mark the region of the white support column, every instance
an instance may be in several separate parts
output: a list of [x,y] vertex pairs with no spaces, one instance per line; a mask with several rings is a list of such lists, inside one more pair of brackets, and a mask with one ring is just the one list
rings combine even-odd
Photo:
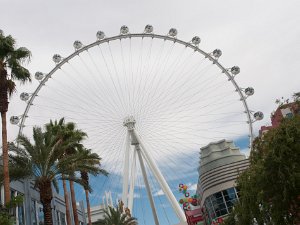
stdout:
[[186,218],[183,212],[176,199],[168,185],[155,163],[148,153],[139,136],[136,131],[137,130],[133,130],[133,134],[137,140],[141,147],[141,151],[151,170],[159,183],[161,188],[166,195],[169,201],[177,216],[181,222],[185,222],[186,220]]
[[103,196],[102,199],[104,208],[106,208],[107,207],[105,203],[105,196]]
[[[169,187],[167,183],[163,177],[155,163],[152,159],[148,154],[146,149],[137,133],[135,129],[135,124],[136,122],[133,116],[129,116],[124,119],[123,124],[128,130],[131,140],[131,145],[140,145],[141,153],[144,159],[145,159],[159,184],[163,191],[166,195],[177,216],[181,222],[185,222],[186,220],[185,216],[176,199]],[[135,176],[135,160],[133,162],[132,169],[130,189],[128,204],[128,208],[132,211],[133,201],[134,188]],[[135,151],[134,154],[136,154]],[[134,158],[135,159],[135,155]]]
[[107,208],[109,205],[109,196],[107,192],[105,190],[105,195]]
[[152,212],[154,219],[156,225],[159,225],[159,222],[155,206],[154,201],[151,190],[148,180],[146,171],[142,156],[140,148],[140,146],[138,145],[135,146],[137,152],[143,177],[144,179],[144,184],[145,184],[148,197],[152,211]]
[[111,191],[109,191],[109,198],[110,206],[113,207],[113,204]]
[[129,206],[128,205],[128,190],[129,172],[129,165],[130,147],[130,135],[128,131],[127,133],[126,142],[125,155],[124,162],[123,179],[123,187],[122,200],[124,204],[125,207]]
[[132,212],[133,208],[133,204],[134,190],[135,185],[136,171],[136,151],[134,148],[133,153],[131,168],[131,172],[130,183],[130,187],[128,201],[128,207],[132,213],[133,211]]

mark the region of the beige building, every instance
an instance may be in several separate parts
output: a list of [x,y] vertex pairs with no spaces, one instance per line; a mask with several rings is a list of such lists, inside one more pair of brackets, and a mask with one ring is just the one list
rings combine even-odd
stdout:
[[200,197],[200,204],[203,209],[205,218],[207,222],[211,223],[211,221],[223,217],[229,213],[233,206],[234,202],[238,200],[238,191],[235,186],[236,186],[235,182],[239,174],[249,166],[249,160],[240,152],[239,148],[234,145],[233,141],[221,140],[220,141],[211,143],[206,146],[201,148],[200,155],[199,177],[197,189],[197,193]]

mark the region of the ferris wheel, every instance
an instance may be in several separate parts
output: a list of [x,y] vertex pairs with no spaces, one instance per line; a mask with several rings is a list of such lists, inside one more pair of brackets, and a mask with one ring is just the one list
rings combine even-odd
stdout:
[[[263,118],[263,113],[250,111],[246,99],[254,94],[254,89],[250,87],[241,88],[235,78],[240,72],[238,65],[228,68],[221,65],[219,59],[223,52],[218,49],[208,52],[203,51],[200,47],[201,40],[197,35],[189,41],[180,40],[177,36],[177,30],[173,28],[165,35],[155,34],[152,25],[147,25],[142,33],[130,33],[128,26],[122,26],[119,35],[108,37],[101,30],[96,33],[97,41],[87,45],[75,40],[73,46],[75,51],[65,58],[58,54],[53,55],[54,67],[49,73],[36,72],[35,77],[40,83],[33,93],[21,93],[20,98],[27,103],[24,113],[20,116],[11,116],[11,123],[19,125],[19,132],[30,136],[33,126],[42,126],[49,121],[61,118],[77,123],[78,127],[87,133],[89,137],[84,144],[100,155],[104,168],[110,172],[110,177],[91,180],[95,193],[91,202],[98,205],[105,190],[111,190],[115,198],[121,199],[134,216],[142,217],[140,224],[145,223],[146,214],[152,213],[153,225],[165,220],[166,225],[186,220],[176,198],[176,192],[178,181],[190,183],[191,175],[197,180],[197,170],[199,158],[199,148],[211,142],[226,139],[238,140],[243,137],[249,137],[249,149],[253,139],[252,123]],[[176,215],[171,219],[170,213]]]

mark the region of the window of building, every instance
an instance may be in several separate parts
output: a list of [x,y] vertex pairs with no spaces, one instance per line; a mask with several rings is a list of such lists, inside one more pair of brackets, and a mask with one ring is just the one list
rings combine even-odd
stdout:
[[210,197],[213,204],[214,209],[217,217],[219,217],[228,213],[226,207],[223,197],[222,192],[217,192],[219,193],[216,193],[211,196]]
[[286,118],[292,118],[293,117],[293,113],[287,113],[286,116]]
[[65,214],[61,212],[60,211],[60,216],[61,224],[59,225],[66,225],[66,223]]
[[58,211],[56,211],[57,224],[60,225],[61,225],[60,220],[60,212]]
[[236,192],[235,194],[235,190],[234,188],[230,188],[230,189],[225,190],[224,189],[223,194],[227,208],[229,212],[230,212],[233,206],[237,199]]
[[[24,209],[24,202],[22,203],[21,204],[17,206],[18,220],[18,225],[25,225]],[[17,194],[18,196],[22,196],[23,198],[23,195],[18,193]]]
[[37,225],[37,216],[36,205],[36,201],[33,199],[31,199],[31,220],[33,225]]
[[[15,207],[10,209],[10,214],[14,217],[16,221],[16,225],[25,225],[25,211],[24,204],[25,204],[24,202]],[[15,197],[19,196],[23,197],[23,194],[18,192],[15,190],[11,189],[10,195],[11,193],[11,198],[15,198]]]
[[3,190],[4,192],[3,188],[4,187],[0,185],[0,204],[2,205],[4,203],[3,194],[4,196]]
[[219,217],[226,215],[231,211],[234,204],[238,199],[237,194],[235,188],[231,188],[218,192],[206,198],[204,204],[206,214],[206,218],[208,219],[207,223]]
[[[10,214],[15,218],[17,218],[17,210],[15,208],[11,208],[13,209],[10,209]],[[11,189],[11,199],[15,197],[17,194],[17,192],[16,191]]]
[[38,225],[44,225],[44,217],[43,206],[39,203],[37,203],[38,213]]

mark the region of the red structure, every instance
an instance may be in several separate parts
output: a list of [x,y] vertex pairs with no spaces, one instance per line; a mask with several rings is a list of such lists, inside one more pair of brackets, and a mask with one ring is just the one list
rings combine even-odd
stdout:
[[203,222],[204,220],[202,216],[202,212],[200,208],[192,210],[185,210],[185,213],[187,220],[188,225],[196,225],[200,222]]
[[184,210],[188,225],[197,225],[204,224],[203,222],[204,220],[202,216],[202,211],[199,205],[198,204],[198,200],[199,196],[195,195],[191,195],[190,197],[190,193],[187,191],[188,187],[187,185],[183,184],[179,184],[179,192],[183,193],[184,195],[184,197],[179,200],[179,203],[182,204],[183,210]]
[[296,114],[299,114],[300,112],[299,102],[294,102],[290,103],[284,104],[278,107],[276,111],[272,114],[271,119],[271,126],[262,126],[259,132],[259,134],[260,136],[267,132],[270,129],[278,127],[282,119],[287,117],[287,118],[291,117]]

